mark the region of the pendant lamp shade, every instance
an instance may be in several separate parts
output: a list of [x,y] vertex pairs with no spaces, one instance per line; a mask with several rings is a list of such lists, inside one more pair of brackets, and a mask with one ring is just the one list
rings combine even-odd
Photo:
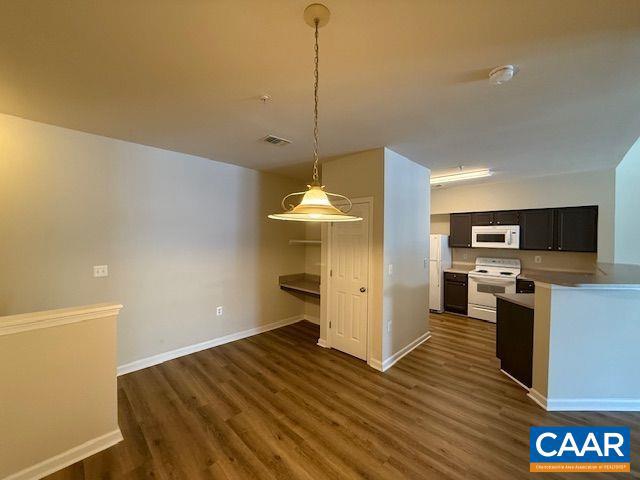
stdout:
[[[283,200],[283,205],[284,213],[274,214],[267,216],[272,219],[295,221],[318,222],[342,222],[363,220],[363,218],[349,215],[332,204],[328,196],[333,196],[347,201],[350,209],[352,204],[348,198],[341,195],[328,193],[324,191],[324,186],[316,185],[308,185],[308,190],[305,192],[298,192],[287,195]],[[302,195],[300,203],[287,210],[285,204],[286,198]]]
[[[318,29],[328,23],[330,14],[329,10],[323,4],[311,4],[305,9],[304,16],[305,22],[314,28],[315,36],[314,84],[314,158],[312,182],[307,186],[307,191],[291,193],[283,198],[282,205],[284,212],[268,215],[272,219],[290,221],[319,222],[340,222],[359,221],[363,218],[348,214],[352,207],[352,202],[345,196],[324,191],[324,186],[320,185],[318,170],[318,102],[319,54]],[[330,196],[347,205],[339,208],[331,203]],[[291,204],[287,205],[287,199],[292,197],[300,197],[298,205]]]

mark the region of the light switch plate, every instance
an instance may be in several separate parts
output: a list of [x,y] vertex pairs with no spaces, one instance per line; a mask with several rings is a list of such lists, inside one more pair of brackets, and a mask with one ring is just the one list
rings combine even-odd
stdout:
[[100,277],[107,277],[108,275],[108,265],[100,265],[96,266],[93,266],[93,276],[97,278]]
[[393,273],[393,264],[388,264],[388,275],[392,275]]

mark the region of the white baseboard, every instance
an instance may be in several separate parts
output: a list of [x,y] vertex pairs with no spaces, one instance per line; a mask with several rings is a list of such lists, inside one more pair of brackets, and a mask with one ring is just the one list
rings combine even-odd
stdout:
[[545,397],[535,390],[531,389],[528,396],[541,407],[548,411],[600,411],[604,412],[609,411],[640,411],[640,399],[593,398],[567,399],[568,398],[554,399],[550,399]]
[[110,447],[123,440],[121,430],[117,429],[113,431],[72,448],[62,453],[6,477],[2,480],[33,480],[42,478]]
[[304,320],[306,320],[314,324],[319,325],[320,325],[320,318],[318,317],[306,314],[303,315]]
[[547,410],[547,398],[539,392],[533,388],[531,388],[528,393],[527,396],[537,404],[544,409]]
[[117,372],[118,376],[126,374],[152,366],[183,356],[224,344],[262,333],[298,322],[304,319],[304,315],[297,315],[285,319],[239,332],[216,338],[203,342],[191,345],[148,357],[129,363],[122,365],[117,368]]
[[530,391],[530,388],[528,387],[520,381],[507,372],[502,369],[500,369],[501,374],[502,373],[510,379],[528,392]]
[[382,362],[382,366],[381,370],[384,371],[388,370],[390,368],[402,358],[408,354],[431,337],[431,333],[432,332],[428,331],[422,335]]
[[380,371],[380,372],[384,371],[382,362],[380,360],[371,358],[368,362],[368,365],[374,369]]
[[319,338],[317,344],[319,346],[325,348],[330,348],[326,340],[321,338]]

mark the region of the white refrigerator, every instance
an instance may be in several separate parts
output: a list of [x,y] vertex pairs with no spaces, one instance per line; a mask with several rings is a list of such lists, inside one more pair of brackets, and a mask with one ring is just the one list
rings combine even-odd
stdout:
[[449,248],[447,235],[433,234],[430,237],[430,255],[429,274],[430,278],[429,293],[429,307],[432,312],[444,312],[444,284],[443,273],[445,269],[451,266],[451,249]]

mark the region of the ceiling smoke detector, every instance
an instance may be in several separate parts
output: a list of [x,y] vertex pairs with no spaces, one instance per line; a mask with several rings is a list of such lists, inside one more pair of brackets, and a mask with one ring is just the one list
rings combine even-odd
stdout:
[[272,135],[265,136],[262,140],[270,144],[275,145],[281,146],[283,145],[287,145],[291,143],[291,141],[283,138]]
[[509,81],[515,76],[519,69],[517,65],[513,65],[505,65],[494,68],[489,74],[489,79],[490,83],[496,85],[500,85]]

